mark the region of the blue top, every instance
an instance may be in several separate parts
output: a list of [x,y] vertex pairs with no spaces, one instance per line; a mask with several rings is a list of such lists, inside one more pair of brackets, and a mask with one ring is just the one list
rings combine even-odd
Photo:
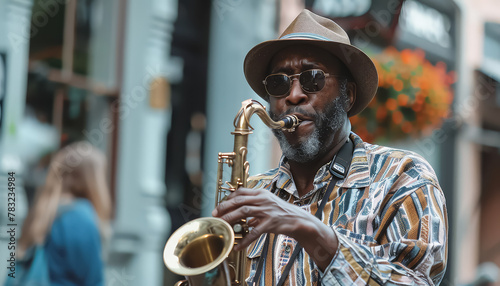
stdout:
[[104,285],[103,278],[103,263],[101,255],[101,242],[98,227],[98,219],[92,204],[86,199],[77,199],[72,204],[60,207],[59,211],[61,214],[56,217],[46,241],[45,248],[47,260],[49,267],[49,273],[52,286],[89,285]]

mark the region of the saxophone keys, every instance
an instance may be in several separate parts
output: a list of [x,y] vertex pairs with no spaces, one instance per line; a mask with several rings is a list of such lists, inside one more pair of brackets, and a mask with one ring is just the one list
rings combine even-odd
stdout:
[[233,227],[234,232],[236,233],[240,233],[243,229],[242,225],[240,224],[235,224]]

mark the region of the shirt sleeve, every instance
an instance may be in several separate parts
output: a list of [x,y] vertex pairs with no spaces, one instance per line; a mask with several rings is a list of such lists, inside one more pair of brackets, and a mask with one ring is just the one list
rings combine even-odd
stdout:
[[328,267],[320,273],[322,285],[346,285],[357,284],[384,285],[388,284],[403,285],[438,285],[445,274],[447,255],[447,215],[444,196],[439,188],[431,184],[428,184],[420,187],[399,200],[392,201],[382,217],[375,245],[363,245],[334,229],[339,242],[337,252]]

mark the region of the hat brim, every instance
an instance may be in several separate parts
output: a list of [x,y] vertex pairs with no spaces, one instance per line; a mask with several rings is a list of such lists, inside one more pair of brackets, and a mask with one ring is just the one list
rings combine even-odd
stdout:
[[320,40],[298,39],[282,39],[278,40],[272,40],[260,43],[250,50],[244,60],[244,73],[247,81],[253,90],[261,97],[265,100],[269,102],[269,97],[262,82],[268,74],[269,70],[269,64],[276,53],[285,48],[298,45],[309,45],[319,47],[329,52],[343,62],[350,72],[356,84],[356,98],[354,104],[348,113],[349,117],[356,115],[364,109],[374,97],[378,86],[378,73],[371,59],[363,52],[354,46],[337,42]]

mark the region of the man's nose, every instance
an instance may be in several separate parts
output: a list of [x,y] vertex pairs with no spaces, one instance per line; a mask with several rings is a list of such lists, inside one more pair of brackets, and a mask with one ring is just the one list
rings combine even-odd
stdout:
[[287,97],[286,98],[287,103],[291,105],[299,105],[303,103],[307,100],[307,96],[303,90],[302,89],[299,81],[297,78],[293,78],[292,81],[292,85],[289,93]]

